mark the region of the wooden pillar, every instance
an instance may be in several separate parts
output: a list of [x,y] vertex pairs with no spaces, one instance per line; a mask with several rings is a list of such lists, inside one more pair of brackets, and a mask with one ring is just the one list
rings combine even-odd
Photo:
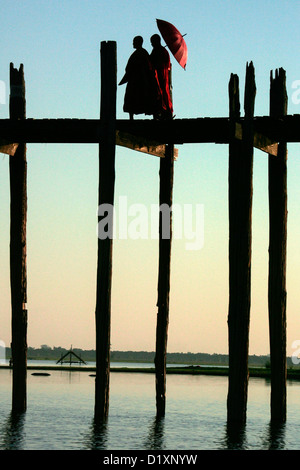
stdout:
[[157,317],[156,340],[155,370],[156,374],[156,405],[157,417],[161,417],[165,415],[166,396],[166,362],[169,314],[170,271],[171,259],[172,225],[172,207],[173,185],[174,161],[174,145],[167,144],[165,158],[160,158],[160,194],[159,198],[160,204],[159,239],[159,262],[158,285],[158,299],[157,304],[158,310]]
[[[22,412],[26,410],[27,402],[27,297],[26,247],[27,198],[27,177],[26,144],[19,144],[14,156],[9,156],[10,182],[10,216],[11,220],[10,233],[10,270],[11,292],[12,318],[12,341],[11,345],[12,351],[13,370],[12,391],[12,412]],[[10,98],[9,107],[11,120],[26,119],[26,111],[25,88],[23,65],[21,64],[19,70],[14,68],[12,62],[10,65]]]
[[235,139],[235,122],[240,118],[239,87],[239,81],[237,75],[232,75],[229,84],[230,110],[230,118],[232,122],[232,137],[229,146],[229,302],[228,325],[229,357],[229,370],[227,408],[227,417],[229,423],[245,423],[246,418],[248,383],[248,363],[249,329],[251,294],[251,271],[252,201],[253,149],[253,130],[252,119],[254,111],[254,103],[256,90],[253,64],[249,63],[246,70],[245,98],[244,102],[245,116],[245,124],[242,129],[243,134],[241,142]]
[[[286,418],[286,253],[287,231],[287,145],[284,141],[278,144],[278,156],[269,155],[269,271],[268,294],[271,374],[271,421],[284,422]],[[287,114],[286,74],[283,68],[275,71],[275,78],[271,71],[270,86],[270,117],[281,118]]]
[[[100,109],[101,129],[99,149],[99,212],[98,222],[107,220],[107,232],[106,236],[98,232],[98,254],[97,277],[96,308],[95,316],[96,324],[96,375],[95,398],[95,421],[98,422],[107,417],[109,406],[110,348],[111,289],[112,273],[112,250],[113,246],[112,233],[112,210],[114,202],[115,170],[115,140],[116,132],[115,128],[116,114],[116,86],[117,82],[116,57],[116,42],[101,42],[101,105]],[[107,211],[102,211],[106,204]]]

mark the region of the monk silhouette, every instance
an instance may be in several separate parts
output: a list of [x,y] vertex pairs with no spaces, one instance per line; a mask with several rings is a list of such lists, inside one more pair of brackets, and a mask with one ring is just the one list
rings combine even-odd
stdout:
[[133,119],[134,114],[140,114],[153,115],[158,107],[160,106],[161,100],[160,90],[153,71],[149,54],[143,47],[143,38],[140,36],[136,36],[133,40],[133,47],[135,50],[130,57],[125,68],[125,74],[119,84],[120,85],[127,83],[124,99],[123,111],[129,113],[130,119]]
[[161,91],[162,95],[162,100],[161,109],[159,115],[163,118],[172,118],[173,112],[173,108],[171,95],[170,90],[170,81],[171,63],[169,54],[165,47],[161,46],[161,39],[158,34],[154,34],[150,39],[153,49],[150,55],[151,64],[156,74]]

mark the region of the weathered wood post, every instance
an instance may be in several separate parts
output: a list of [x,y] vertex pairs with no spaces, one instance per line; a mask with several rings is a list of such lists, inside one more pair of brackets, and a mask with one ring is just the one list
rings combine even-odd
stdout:
[[252,204],[253,146],[253,127],[252,122],[256,89],[255,87],[254,68],[252,62],[246,67],[246,77],[244,107],[245,111],[245,124],[242,130],[242,141],[235,139],[236,131],[236,123],[240,117],[239,88],[239,81],[237,76],[232,74],[229,84],[230,110],[230,118],[232,122],[232,136],[229,146],[229,302],[228,325],[229,357],[229,370],[227,408],[228,423],[245,423],[246,419],[248,384],[248,360],[249,338],[249,326],[251,295],[251,255],[252,217]]
[[[287,231],[287,142],[279,142],[278,149],[278,156],[269,155],[269,269],[268,292],[270,349],[271,373],[271,421],[284,422],[286,418],[286,253]],[[287,114],[286,73],[282,68],[275,71],[275,78],[271,71],[270,84],[270,117],[281,118]]]
[[[166,399],[166,366],[169,314],[170,273],[171,269],[172,222],[173,183],[174,175],[174,144],[168,144],[165,148],[165,157],[160,159],[160,167],[159,176],[160,180],[159,195],[160,212],[159,215],[159,254],[158,277],[158,298],[157,303],[158,311],[157,315],[156,338],[155,371],[156,377],[156,414],[157,418],[165,417]],[[173,99],[172,94],[172,65],[169,71],[169,87],[171,99]]]
[[[26,257],[26,233],[27,211],[27,177],[26,144],[19,144],[14,156],[9,156],[10,182],[10,217],[11,221],[10,232],[10,271],[11,293],[12,317],[12,341],[11,345],[12,351],[13,374],[12,385],[12,412],[22,412],[26,410],[27,404],[27,280]],[[19,70],[14,68],[12,62],[10,65],[10,99],[9,106],[11,120],[26,119],[25,83],[24,78],[23,64],[21,64]]]
[[[96,325],[96,372],[94,421],[99,422],[107,417],[109,408],[110,349],[111,290],[112,270],[113,227],[113,216],[115,173],[116,105],[117,68],[116,63],[116,43],[112,41],[101,42],[101,95],[100,118],[99,170],[99,198],[98,227],[98,253],[97,276],[96,309],[95,313]],[[104,226],[108,227],[104,234]]]
[[159,261],[158,284],[158,298],[157,303],[158,311],[157,316],[156,339],[155,369],[156,377],[156,405],[157,417],[161,417],[165,415],[166,398],[166,364],[169,312],[170,273],[171,261],[172,225],[172,209],[173,187],[174,159],[174,145],[168,144],[166,147],[166,152],[165,157],[160,159],[160,193],[159,197],[160,207],[159,234]]

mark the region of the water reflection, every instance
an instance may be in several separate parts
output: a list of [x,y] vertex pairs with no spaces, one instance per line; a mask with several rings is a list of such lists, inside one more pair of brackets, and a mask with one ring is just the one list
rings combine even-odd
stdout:
[[246,448],[246,428],[244,424],[232,423],[227,422],[225,430],[225,435],[222,442],[222,448],[230,450],[242,450]]
[[85,448],[89,450],[97,450],[106,449],[108,438],[108,419],[101,422],[97,422],[93,419],[91,424],[89,433],[85,440]]
[[150,426],[148,436],[145,442],[144,448],[150,450],[156,450],[163,449],[164,447],[164,425],[165,421],[163,417],[155,417]]
[[8,417],[5,423],[4,423],[2,435],[3,437],[3,450],[18,450],[22,449],[23,444],[24,440],[24,433],[23,431],[25,420],[26,413],[19,413],[11,412]]
[[285,438],[286,426],[284,422],[284,424],[274,423],[270,422],[266,433],[266,438],[264,441],[264,447],[268,448],[270,450],[281,450],[285,448]]
[[257,441],[257,445],[260,449],[277,450],[281,450],[285,448],[285,436],[286,428],[285,424],[274,423],[270,422],[261,440],[258,440],[258,436],[254,434],[249,426],[237,425],[227,424],[226,426],[225,435],[221,443],[221,448],[231,450],[244,450],[248,448],[247,435],[250,442],[251,441]]

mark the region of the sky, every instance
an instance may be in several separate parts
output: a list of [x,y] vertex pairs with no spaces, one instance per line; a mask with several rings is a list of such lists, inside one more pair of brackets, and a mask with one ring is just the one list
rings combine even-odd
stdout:
[[[300,1],[284,0],[188,0],[184,2],[176,0],[108,0],[1,0],[0,119],[9,118],[9,64],[24,65],[27,118],[99,118],[100,100],[100,41],[116,40],[118,81],[122,78],[128,58],[132,52],[132,38],[137,35],[143,36],[145,49],[151,52],[150,37],[157,32],[156,18],[171,22],[184,34],[188,49],[187,67],[184,71],[172,56],[173,100],[175,118],[228,117],[228,83],[232,72],[239,76],[242,104],[246,63],[253,61],[257,86],[255,116],[268,115],[270,72],[281,67],[287,71],[288,114],[300,114],[299,86],[300,68],[298,53],[300,33],[297,23],[300,11]],[[97,144],[28,144],[27,149],[28,173],[27,260],[28,300],[28,345],[37,348],[43,345],[95,349],[95,319],[97,252],[98,150]],[[201,241],[197,249],[187,250],[189,233],[172,241],[170,311],[168,352],[201,352],[226,354],[228,350],[228,146],[212,144],[185,144],[178,146],[179,155],[175,165],[173,201],[182,210],[188,206]],[[131,236],[126,239],[116,238],[113,243],[113,264],[111,350],[155,351],[155,343],[158,264],[158,239],[135,239]],[[254,150],[252,275],[249,354],[269,354],[267,289],[268,273],[268,193],[267,154]],[[118,218],[122,202],[127,201],[127,224],[136,221],[132,212],[138,203],[150,214],[151,207],[159,202],[159,158],[117,146],[116,163],[115,209]],[[288,144],[287,336],[287,355],[293,354],[293,343],[300,338],[299,308],[300,304],[299,276],[300,254],[298,247],[300,228],[299,190],[300,164],[299,144]],[[9,346],[11,339],[11,316],[9,270],[9,161],[7,155],[0,154],[0,258],[0,340]],[[117,119],[127,119],[129,115],[123,112],[124,86],[117,88]],[[182,223],[178,212],[173,224]]]

